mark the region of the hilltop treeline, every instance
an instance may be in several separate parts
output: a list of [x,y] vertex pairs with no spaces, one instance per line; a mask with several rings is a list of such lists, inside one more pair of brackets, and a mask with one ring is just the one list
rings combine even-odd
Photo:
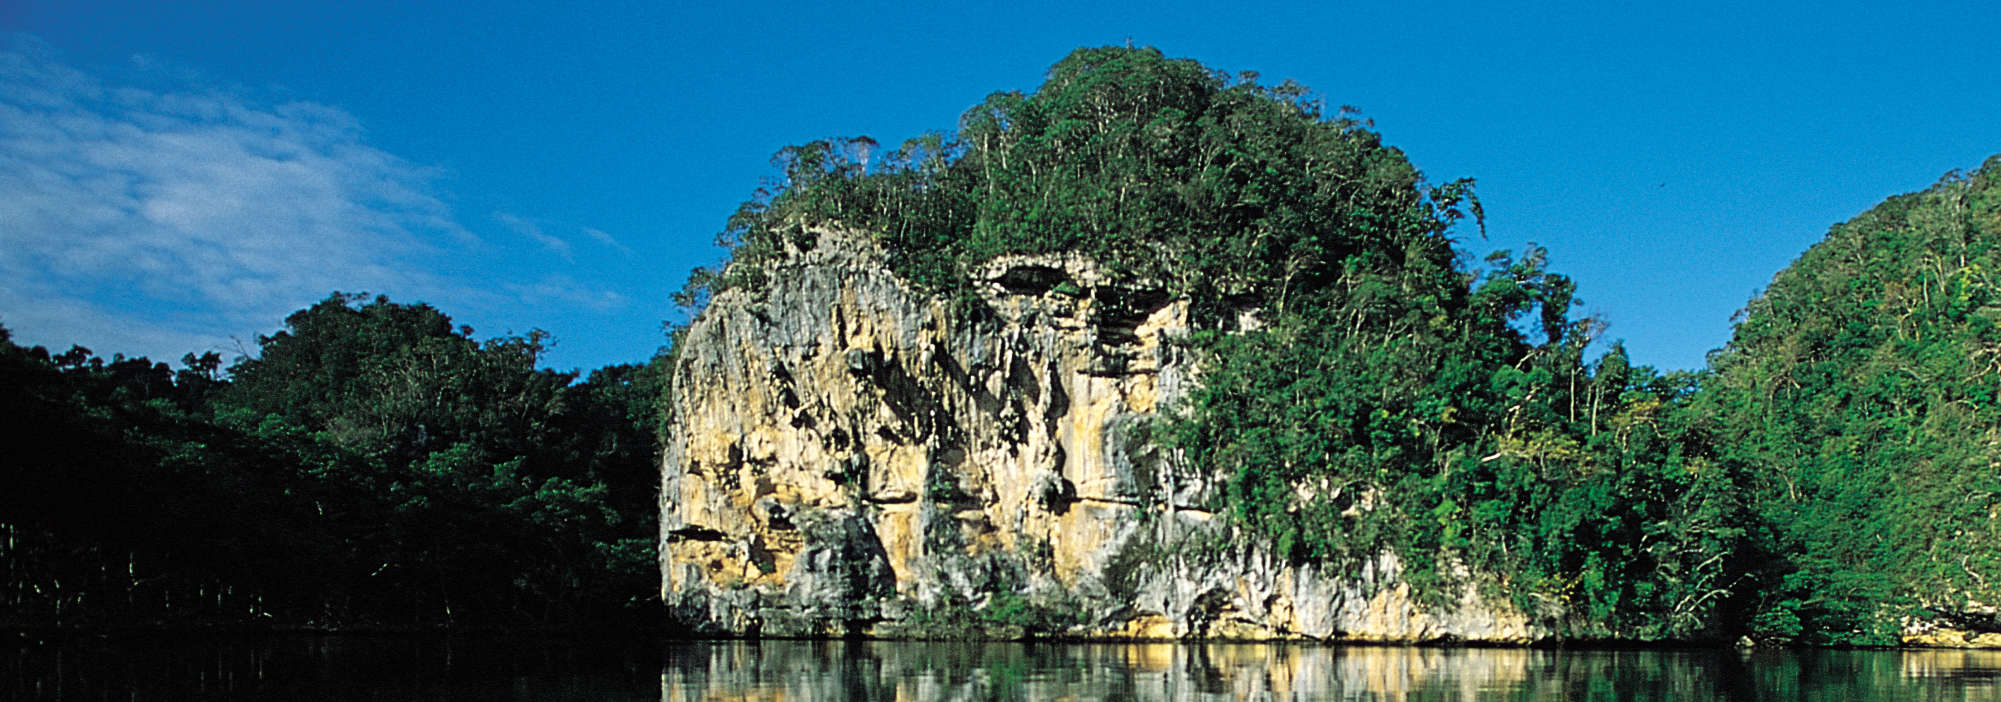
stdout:
[[186,355],[179,370],[144,358],[101,358],[75,347],[61,353],[17,345],[0,330],[0,425],[9,428],[8,460],[0,463],[0,627],[245,626],[310,629],[619,626],[651,615],[657,438],[655,371],[642,364],[600,368],[586,377],[535,368],[545,339],[540,333],[479,341],[431,306],[338,294],[288,317],[284,330],[260,339],[261,353],[224,367],[217,354]]

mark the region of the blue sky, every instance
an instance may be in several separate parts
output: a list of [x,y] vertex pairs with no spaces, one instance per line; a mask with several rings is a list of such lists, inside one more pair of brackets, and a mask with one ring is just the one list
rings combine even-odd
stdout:
[[1322,3],[1265,7],[1220,3],[1009,3],[981,9],[911,3],[781,4],[294,2],[121,2],[10,0],[0,3],[0,321],[22,342],[175,360],[187,350],[254,351],[254,337],[336,289],[431,302],[483,336],[545,328],[557,341],[546,362],[564,370],[646,359],[662,342],[661,324],[678,316],[668,299],[691,267],[717,261],[712,235],[771,168],[767,158],[783,145],[834,135],[868,135],[887,143],[954,125],[960,113],[994,90],[1031,89],[1070,48],[1134,42],[1219,68],[1298,80],[1337,104],[1354,105],[1435,181],[1474,176],[1490,220],[1487,240],[1468,230],[1463,245],[1476,254],[1539,242],[1638,361],[1668,368],[1697,368],[1750,296],[1836,222],[2001,151],[2001,72],[1994,61],[2001,11],[1989,3],[1576,3],[1510,7],[1495,3]]

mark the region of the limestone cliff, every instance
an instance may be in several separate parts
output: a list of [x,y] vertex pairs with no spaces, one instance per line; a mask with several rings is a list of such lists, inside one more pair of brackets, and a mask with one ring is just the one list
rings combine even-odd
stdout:
[[675,369],[662,479],[662,595],[674,620],[703,632],[774,635],[1050,634],[1124,638],[1299,638],[1384,641],[1459,640],[1524,642],[1552,633],[1506,602],[1483,598],[1469,577],[1457,602],[1422,608],[1414,599],[1393,553],[1347,568],[1298,567],[1278,561],[1204,509],[1215,485],[1200,469],[1182,465],[1146,439],[1154,419],[1194,383],[1195,358],[1174,340],[1189,329],[1187,305],[1143,282],[1112,280],[1090,261],[1074,257],[1010,257],[973,271],[983,312],[913,293],[866,238],[820,230],[809,244],[767,264],[760,290],[732,289],[719,294],[686,332]]

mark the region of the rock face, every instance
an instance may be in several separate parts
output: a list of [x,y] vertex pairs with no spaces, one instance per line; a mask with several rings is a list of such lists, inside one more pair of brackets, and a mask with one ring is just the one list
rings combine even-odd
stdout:
[[1153,285],[1111,280],[1089,261],[1071,257],[1015,257],[996,260],[974,272],[981,306],[915,295],[867,238],[820,230],[815,242],[768,265],[760,291],[723,291],[685,334],[676,368],[662,478],[662,596],[673,619],[700,632],[751,635],[1009,635],[1030,632],[1112,638],[1206,638],[1526,642],[1552,634],[1509,603],[1483,598],[1470,583],[1455,602],[1426,609],[1414,600],[1393,553],[1347,568],[1296,567],[1275,559],[1204,509],[1215,483],[1148,440],[1158,414],[1192,387],[1195,358],[1174,340],[1188,331],[1188,308]]
[[1942,602],[1926,602],[1923,607],[1934,615],[1927,618],[1908,617],[1900,622],[1900,640],[1904,645],[1943,648],[1972,648],[2001,649],[2001,608],[1974,600],[1962,598],[1956,601]]

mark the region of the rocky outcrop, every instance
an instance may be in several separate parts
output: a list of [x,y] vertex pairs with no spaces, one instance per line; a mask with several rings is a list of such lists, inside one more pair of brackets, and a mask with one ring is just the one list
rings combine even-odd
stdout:
[[701,632],[756,635],[901,635],[1045,633],[1114,638],[1298,638],[1386,641],[1460,640],[1525,643],[1551,634],[1512,605],[1483,598],[1469,576],[1459,597],[1441,605],[1419,606],[1393,553],[1345,566],[1301,567],[1278,561],[1207,511],[1214,481],[1170,456],[1148,438],[1161,411],[1191,389],[1195,358],[1175,341],[1189,329],[1188,305],[1145,281],[1113,280],[1089,260],[1060,256],[1002,258],[973,271],[978,300],[950,301],[914,294],[866,238],[822,230],[763,270],[764,284],[723,291],[685,333],[675,369],[662,480],[662,596],[674,619]]
[[1968,598],[1963,597],[1947,602],[1927,602],[1921,608],[1928,616],[1921,617],[1906,617],[1900,623],[1900,640],[1904,645],[1940,648],[1972,648],[2001,649],[2001,608]]

